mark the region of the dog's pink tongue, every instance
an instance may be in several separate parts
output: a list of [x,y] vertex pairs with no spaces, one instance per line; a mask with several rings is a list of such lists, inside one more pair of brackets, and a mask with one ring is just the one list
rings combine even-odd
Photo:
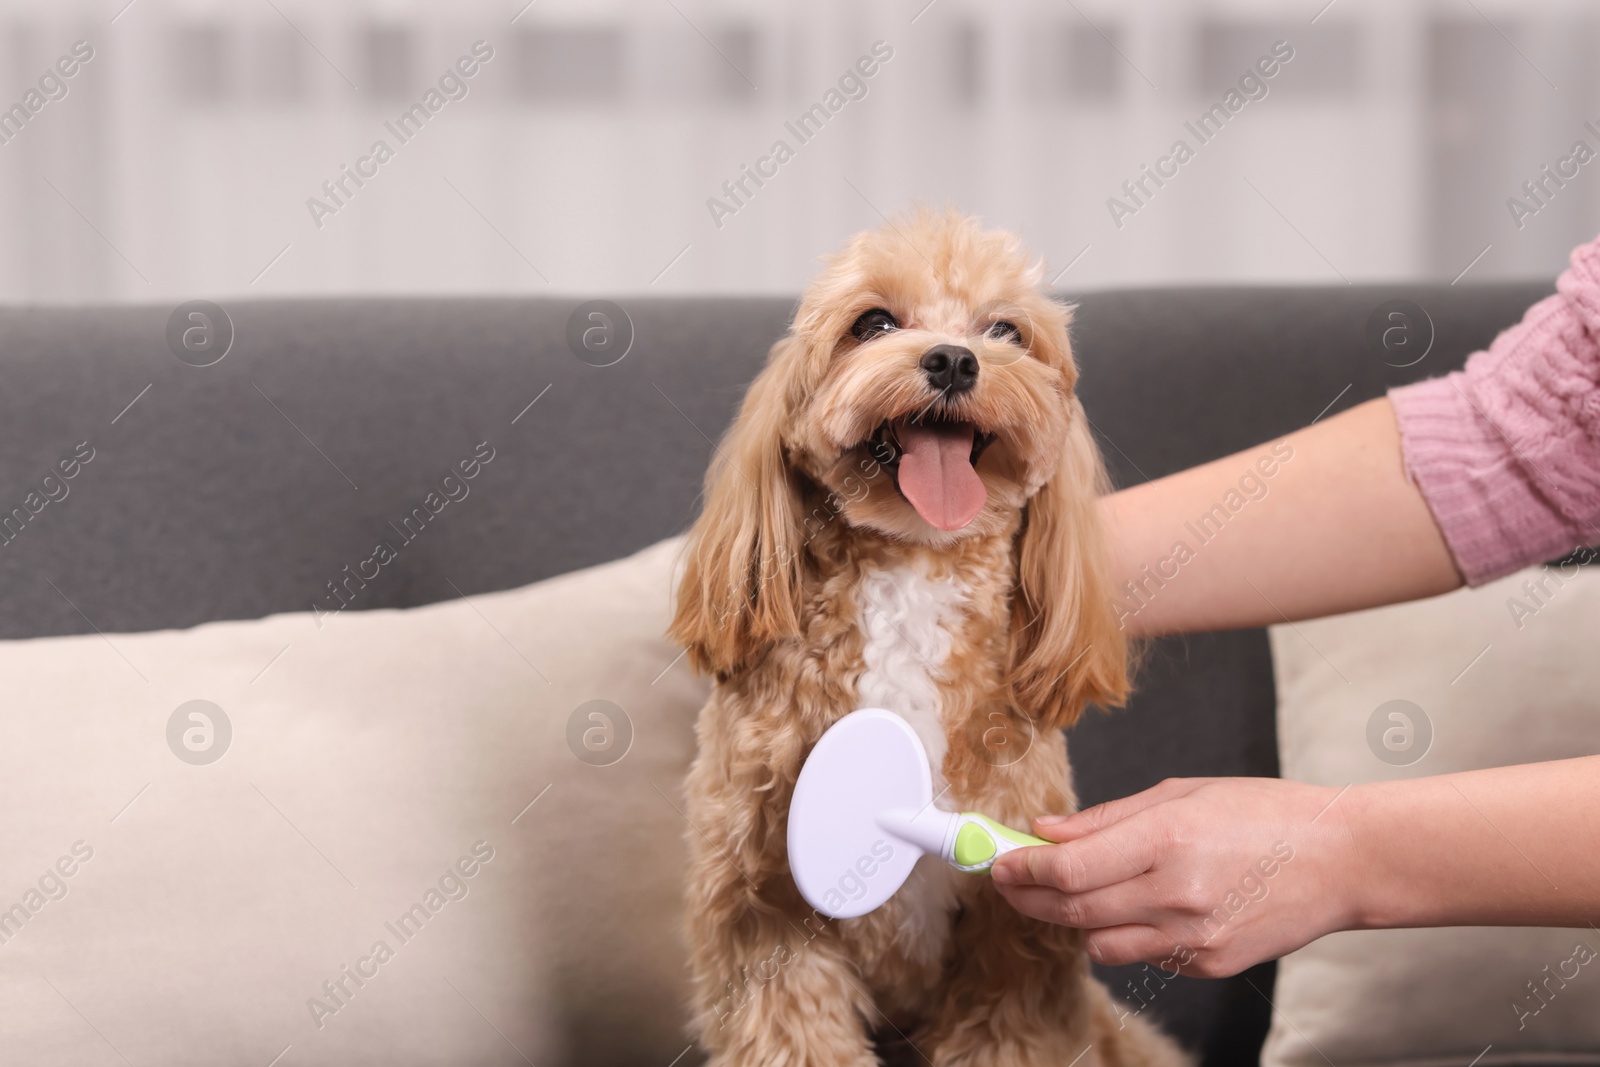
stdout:
[[963,528],[977,516],[986,502],[986,489],[970,462],[974,443],[972,427],[960,425],[920,426],[902,422],[895,431],[903,451],[899,465],[898,480],[901,491],[924,519],[941,530],[952,531]]

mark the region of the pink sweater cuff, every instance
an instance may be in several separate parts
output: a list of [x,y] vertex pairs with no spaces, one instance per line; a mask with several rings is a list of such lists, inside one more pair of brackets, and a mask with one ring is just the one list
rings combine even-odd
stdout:
[[1467,583],[1478,586],[1524,566],[1561,556],[1578,546],[1600,543],[1600,242],[1577,248],[1553,295],[1533,306],[1518,325],[1501,333],[1487,350],[1473,354],[1462,371],[1390,391],[1407,473],[1421,491]]

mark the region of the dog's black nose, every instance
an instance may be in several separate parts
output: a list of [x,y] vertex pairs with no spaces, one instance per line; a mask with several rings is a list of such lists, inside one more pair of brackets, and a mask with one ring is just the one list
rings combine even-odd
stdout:
[[972,351],[964,346],[941,344],[927,350],[919,362],[931,386],[950,395],[957,395],[969,391],[975,386],[979,371],[978,360]]

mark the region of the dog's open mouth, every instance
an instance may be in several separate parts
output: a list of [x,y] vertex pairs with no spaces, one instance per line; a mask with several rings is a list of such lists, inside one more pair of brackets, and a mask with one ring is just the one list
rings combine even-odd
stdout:
[[873,457],[890,472],[899,491],[923,519],[940,530],[953,531],[963,528],[979,514],[986,503],[987,491],[975,468],[979,456],[997,437],[968,422],[949,419],[934,412],[883,421],[866,444]]

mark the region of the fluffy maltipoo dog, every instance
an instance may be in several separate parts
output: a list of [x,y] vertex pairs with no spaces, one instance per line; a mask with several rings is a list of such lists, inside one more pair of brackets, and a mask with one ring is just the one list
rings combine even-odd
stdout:
[[1063,732],[1089,703],[1118,704],[1127,692],[1126,648],[1112,609],[1095,503],[1105,476],[1075,389],[1077,374],[1067,335],[1070,312],[1041,293],[1042,265],[1027,260],[1017,240],[954,213],[922,212],[853,238],[813,281],[713,459],[702,514],[691,532],[672,631],[716,685],[698,720],[699,754],[686,783],[692,863],[688,900],[696,1034],[718,1067],[863,1067],[877,1063],[873,1034],[907,1041],[932,1065],[1177,1065],[1186,1061],[1168,1039],[1119,1009],[1090,975],[1081,932],[1020,916],[983,875],[961,874],[929,855],[887,905],[860,918],[829,920],[805,905],[786,864],[786,812],[803,759],[830,724],[863,705],[894,710],[917,730],[929,755],[940,808],[983,811],[1023,830],[1030,816],[1075,807]]

